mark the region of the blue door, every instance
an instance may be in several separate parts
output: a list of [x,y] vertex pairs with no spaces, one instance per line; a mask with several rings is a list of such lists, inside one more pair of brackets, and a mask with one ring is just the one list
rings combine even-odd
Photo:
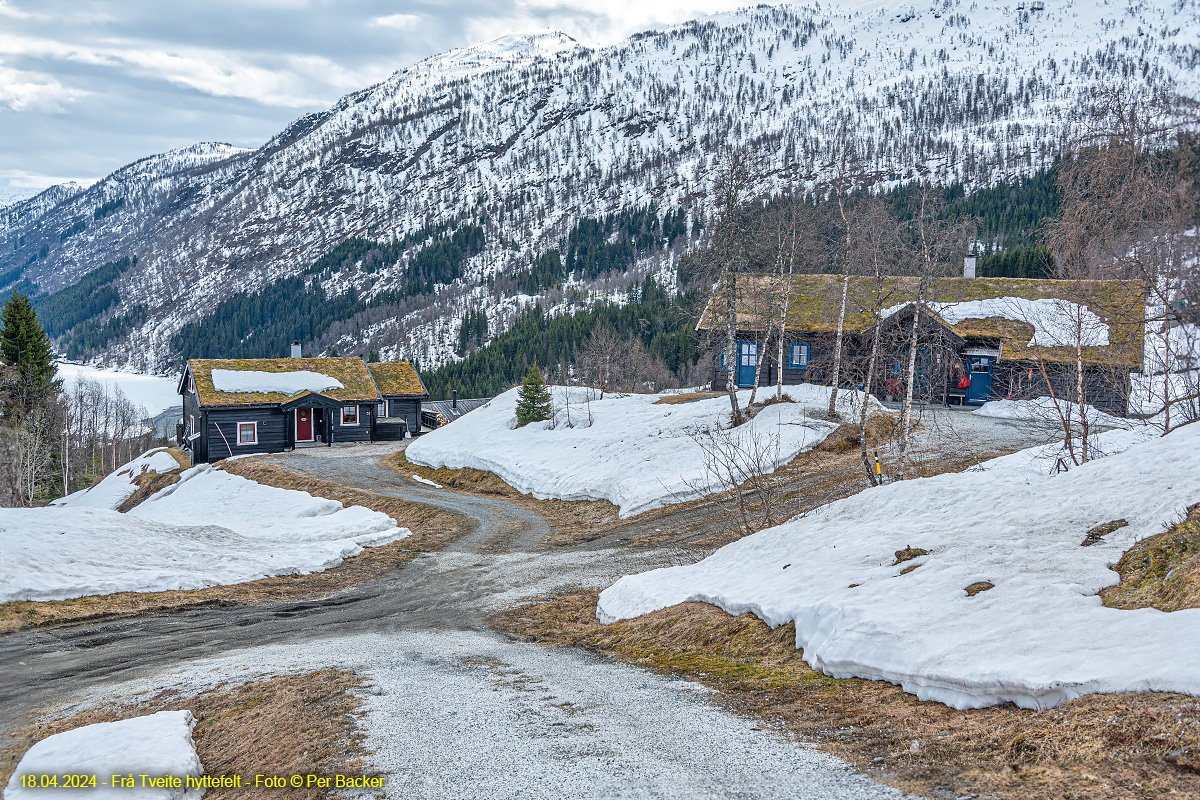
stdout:
[[753,386],[758,355],[757,348],[757,342],[740,340],[737,342],[738,348],[738,361],[736,383],[738,387],[749,387]]
[[991,400],[993,358],[988,356],[968,356],[970,375],[970,385],[966,391],[966,403],[973,404],[981,404]]

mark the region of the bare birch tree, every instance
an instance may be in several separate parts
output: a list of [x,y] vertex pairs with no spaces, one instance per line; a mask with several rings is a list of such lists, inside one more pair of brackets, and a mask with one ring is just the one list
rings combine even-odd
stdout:
[[708,253],[716,279],[714,285],[714,300],[713,307],[723,309],[725,337],[723,345],[727,375],[727,391],[731,408],[731,426],[740,424],[743,416],[737,396],[736,376],[738,363],[737,340],[738,316],[738,275],[746,269],[748,248],[746,216],[751,182],[751,169],[748,156],[743,149],[734,148],[727,151],[715,175],[713,184],[714,200],[713,206],[717,215]]

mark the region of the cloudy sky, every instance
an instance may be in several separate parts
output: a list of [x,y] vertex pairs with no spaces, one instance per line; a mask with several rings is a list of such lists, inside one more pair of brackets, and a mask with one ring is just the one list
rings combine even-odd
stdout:
[[289,0],[0,0],[0,204],[26,197],[52,184],[73,180],[87,184],[140,157],[201,141],[221,141],[256,147],[301,114],[328,106],[345,93],[368,86],[430,55],[509,33],[560,30],[591,46],[609,44],[637,31],[749,4],[740,0]]

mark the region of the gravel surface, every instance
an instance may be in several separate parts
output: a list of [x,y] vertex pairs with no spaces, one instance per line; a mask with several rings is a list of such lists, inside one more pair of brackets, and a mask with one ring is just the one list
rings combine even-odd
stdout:
[[263,672],[262,664],[272,664],[272,673],[307,670],[336,665],[368,674],[375,684],[366,692],[368,747],[374,751],[373,766],[386,773],[385,796],[396,798],[731,798],[899,798],[907,796],[852,771],[839,759],[791,742],[755,722],[726,713],[709,699],[710,691],[690,682],[666,678],[578,651],[510,642],[489,632],[401,632],[323,639],[297,646],[260,647],[202,661],[120,689],[131,692],[180,685],[205,686],[220,676],[247,679]]

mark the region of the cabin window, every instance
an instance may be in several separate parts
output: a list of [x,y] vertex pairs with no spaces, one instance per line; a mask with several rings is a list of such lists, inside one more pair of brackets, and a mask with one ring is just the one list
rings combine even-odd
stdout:
[[191,436],[195,434],[196,430],[195,419],[195,415],[189,415],[189,420],[188,435]]
[[238,436],[237,441],[239,445],[253,445],[258,443],[257,436],[257,422],[239,422],[237,425]]
[[195,394],[195,386],[193,378],[190,372],[188,376],[187,392]]
[[990,367],[989,360],[985,358],[970,358],[970,368],[972,373],[980,374],[990,372]]
[[790,345],[790,367],[794,369],[806,369],[809,363],[810,345],[806,342],[792,342]]
[[381,402],[376,405],[376,417],[382,418],[387,416],[386,409],[386,402]]
[[740,362],[742,366],[752,367],[757,365],[757,342],[739,342]]
[[342,425],[358,425],[358,405],[349,405],[342,408]]

